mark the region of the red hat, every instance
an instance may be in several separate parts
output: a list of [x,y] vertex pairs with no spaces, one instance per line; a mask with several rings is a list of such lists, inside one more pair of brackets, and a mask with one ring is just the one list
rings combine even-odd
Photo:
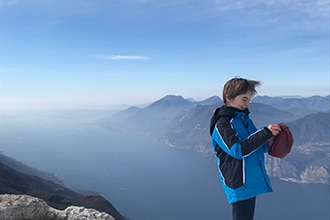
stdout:
[[271,156],[281,158],[285,157],[291,150],[293,143],[293,136],[287,125],[283,123],[282,123],[277,124],[280,126],[281,130],[281,131],[278,135],[274,136],[269,140],[268,145],[268,152]]

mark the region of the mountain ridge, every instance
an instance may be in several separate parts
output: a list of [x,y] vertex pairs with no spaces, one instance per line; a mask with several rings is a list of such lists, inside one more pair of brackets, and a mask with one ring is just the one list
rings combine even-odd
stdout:
[[[329,96],[323,97],[318,97],[306,98],[301,97],[297,98],[283,98],[275,97],[276,103],[280,99],[290,100],[295,102],[290,107],[278,105],[274,107],[268,104],[262,103],[263,98],[259,99],[254,99],[249,108],[251,112],[250,116],[257,127],[265,126],[270,123],[276,123],[283,122],[287,124],[294,135],[294,145],[293,149],[305,149],[298,152],[293,150],[290,154],[308,154],[308,149],[315,147],[321,150],[320,152],[312,151],[310,163],[302,167],[296,165],[297,158],[290,156],[274,163],[274,160],[267,160],[269,170],[273,170],[272,175],[276,177],[292,181],[305,183],[306,182],[329,184],[329,170],[327,160],[329,160],[328,146],[330,141],[329,138],[329,109],[323,105],[329,101]],[[110,117],[101,121],[101,126],[107,129],[113,129],[144,134],[158,139],[167,145],[173,147],[200,152],[208,157],[213,158],[213,150],[211,146],[211,140],[209,132],[209,122],[215,109],[223,105],[221,99],[215,96],[200,102],[189,100],[184,100],[183,103],[192,102],[184,112],[177,111],[177,115],[167,111],[166,104],[173,108],[177,105],[181,106],[180,101],[183,97],[166,96],[176,101],[169,104],[169,102],[156,101],[145,108],[141,108],[136,112],[129,115],[129,121],[123,113],[121,120],[117,121],[117,126],[113,127],[108,125],[119,119],[115,117]],[[321,151],[325,156],[320,163],[316,164],[317,156]],[[151,105],[156,111],[149,115],[147,109]],[[312,170],[320,173],[318,180],[313,174]],[[313,103],[313,108],[306,108],[306,103]],[[292,171],[289,176],[285,170],[291,167]],[[272,98],[267,97],[266,103]],[[139,126],[135,126],[138,121]],[[294,105],[296,109],[292,110]],[[125,124],[124,128],[121,124]],[[130,124],[127,130],[128,123]]]

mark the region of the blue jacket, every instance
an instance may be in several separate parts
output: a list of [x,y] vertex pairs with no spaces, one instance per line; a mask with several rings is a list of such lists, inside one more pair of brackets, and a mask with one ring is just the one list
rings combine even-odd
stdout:
[[273,136],[270,130],[265,127],[257,129],[249,117],[249,109],[242,111],[233,107],[223,106],[221,108],[217,108],[211,120],[210,127],[210,133],[212,137],[212,143],[217,160],[219,174],[228,202],[232,203],[254,197],[258,195],[272,191],[271,184],[265,168],[264,157],[264,153],[268,151],[268,140]]

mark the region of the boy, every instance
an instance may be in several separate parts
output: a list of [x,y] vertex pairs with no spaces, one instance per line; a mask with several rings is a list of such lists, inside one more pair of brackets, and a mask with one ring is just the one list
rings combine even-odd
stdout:
[[248,109],[251,99],[256,93],[256,87],[260,85],[260,82],[241,78],[234,78],[225,83],[223,90],[223,98],[224,104],[221,108],[217,108],[210,122],[210,133],[212,137],[212,143],[217,159],[218,168],[221,181],[228,201],[232,206],[232,212],[233,220],[253,220],[255,207],[256,196],[265,193],[272,191],[271,184],[265,169],[264,158],[264,153],[268,151],[267,143],[270,138],[278,134],[281,130],[278,124],[270,124],[266,127],[257,129],[250,118]]

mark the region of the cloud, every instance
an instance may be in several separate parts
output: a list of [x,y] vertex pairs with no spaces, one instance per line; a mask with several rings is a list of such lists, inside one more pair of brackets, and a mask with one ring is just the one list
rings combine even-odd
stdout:
[[151,58],[146,56],[132,55],[96,55],[94,56],[98,59],[107,60],[150,60]]

